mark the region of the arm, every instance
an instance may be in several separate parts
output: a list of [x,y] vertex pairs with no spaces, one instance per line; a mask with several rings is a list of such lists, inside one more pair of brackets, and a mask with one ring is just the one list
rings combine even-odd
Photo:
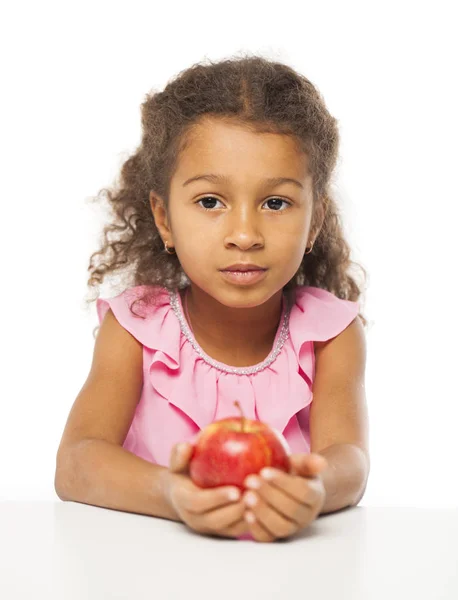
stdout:
[[336,444],[326,448],[318,453],[325,457],[329,466],[320,473],[326,492],[326,500],[319,514],[330,513],[349,506],[356,506],[364,494],[369,473],[369,464],[365,454],[359,447],[352,444]]
[[177,521],[182,521],[166,497],[167,479],[170,475],[169,470],[165,467],[148,462],[119,446],[102,439],[83,439],[67,449],[62,455],[56,474],[55,487],[58,497],[65,501],[69,500],[128,512],[150,515]]
[[364,495],[370,470],[368,422],[364,380],[365,376],[366,349],[364,329],[358,316],[348,327],[337,336],[324,343],[315,344],[316,362],[316,369],[313,387],[314,394],[310,412],[310,428],[311,452],[323,455],[329,463],[328,467],[320,473],[326,492],[326,500],[320,514],[332,512],[351,505],[357,505]]
[[132,512],[147,514],[178,520],[178,516],[165,499],[164,492],[169,469],[147,462],[122,447],[140,399],[143,383],[143,368],[142,345],[126,330],[120,325],[110,308],[105,316],[96,339],[91,370],[71,409],[57,453],[54,485],[57,495],[63,500],[69,500]]

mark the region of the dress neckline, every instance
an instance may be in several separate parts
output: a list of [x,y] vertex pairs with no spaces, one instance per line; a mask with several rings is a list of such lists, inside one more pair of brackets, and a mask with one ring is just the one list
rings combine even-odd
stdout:
[[205,353],[196,340],[192,332],[185,316],[180,293],[177,291],[168,291],[171,306],[180,323],[180,327],[182,332],[191,344],[197,353],[205,362],[219,370],[229,373],[243,375],[256,373],[268,367],[276,358],[280,352],[289,334],[289,319],[291,307],[285,294],[282,294],[282,310],[279,324],[273,344],[272,349],[268,356],[261,362],[257,364],[245,367],[235,367],[215,360]]

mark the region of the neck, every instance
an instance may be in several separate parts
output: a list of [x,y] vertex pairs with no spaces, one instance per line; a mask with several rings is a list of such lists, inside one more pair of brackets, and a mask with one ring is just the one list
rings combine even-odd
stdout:
[[246,308],[230,307],[222,304],[201,290],[197,290],[189,286],[185,291],[183,304],[188,323],[197,341],[203,340],[214,349],[224,352],[228,352],[232,349],[246,354],[255,356],[260,353],[268,353],[272,347],[280,322],[282,307],[282,289],[261,305]]

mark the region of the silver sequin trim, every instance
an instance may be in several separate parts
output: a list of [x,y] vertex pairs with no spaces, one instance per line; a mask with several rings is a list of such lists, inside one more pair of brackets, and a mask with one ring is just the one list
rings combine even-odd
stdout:
[[283,298],[286,306],[279,336],[276,343],[268,357],[261,363],[247,367],[230,367],[213,359],[207,355],[197,343],[187,324],[187,322],[181,310],[177,292],[169,292],[170,303],[179,321],[181,330],[199,355],[204,361],[217,369],[228,373],[244,375],[256,373],[268,367],[277,357],[289,335],[289,319],[291,307],[286,297]]

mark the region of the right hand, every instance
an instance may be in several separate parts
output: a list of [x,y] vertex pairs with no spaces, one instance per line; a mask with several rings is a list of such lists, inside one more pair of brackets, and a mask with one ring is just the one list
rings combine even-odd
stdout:
[[[233,486],[222,486],[204,489],[195,485],[189,476],[189,462],[194,446],[190,443],[181,443],[173,446],[171,453],[166,493],[169,502],[180,518],[188,527],[201,534],[214,535],[220,537],[236,538],[250,531],[244,517],[246,507],[239,489]],[[232,500],[229,496],[230,491],[236,491],[238,495],[238,500]]]

